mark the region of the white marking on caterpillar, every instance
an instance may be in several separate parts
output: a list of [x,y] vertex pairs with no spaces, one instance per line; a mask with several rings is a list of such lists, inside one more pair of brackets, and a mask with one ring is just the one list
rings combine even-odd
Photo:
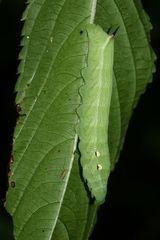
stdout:
[[102,165],[101,164],[97,164],[97,170],[100,171],[103,169]]
[[96,151],[95,154],[96,157],[100,157],[100,155],[101,155],[99,151]]

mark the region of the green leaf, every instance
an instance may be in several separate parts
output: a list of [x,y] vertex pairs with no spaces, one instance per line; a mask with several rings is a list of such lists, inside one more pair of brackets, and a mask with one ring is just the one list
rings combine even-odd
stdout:
[[56,225],[55,230],[52,236],[52,240],[67,239],[76,239],[78,240],[83,239],[85,228],[87,221],[89,210],[89,199],[87,195],[87,193],[84,188],[84,185],[81,179],[81,175],[79,171],[79,163],[78,158],[80,157],[76,153],[75,158],[72,170],[68,184],[66,192],[62,205],[58,220]]
[[[77,146],[77,138],[76,127],[78,120],[76,110],[81,101],[79,93],[79,89],[82,84],[81,69],[84,68],[87,50],[87,41],[86,32],[83,33],[84,26],[91,21],[92,1],[86,1],[84,0],[76,2],[72,0],[54,0],[36,1],[30,1],[23,17],[26,21],[23,30],[22,50],[20,54],[21,63],[19,67],[19,72],[20,76],[17,83],[16,88],[17,93],[16,102],[21,115],[14,132],[14,143],[13,147],[14,163],[11,169],[10,185],[7,197],[6,208],[13,217],[14,225],[14,233],[15,239],[44,239],[42,240],[54,238],[61,239],[73,238],[73,236],[82,238],[87,219],[89,205],[87,193],[82,180],[79,175],[79,168],[72,171],[75,151]],[[72,180],[75,175],[74,171],[77,171],[76,179]]]
[[[11,173],[7,195],[6,208],[13,218],[15,240],[42,240],[57,239],[84,240],[88,239],[95,223],[97,206],[90,202],[90,195],[81,175],[81,169],[76,151],[78,137],[76,131],[78,120],[77,109],[82,101],[79,90],[83,82],[81,74],[82,70],[86,65],[88,50],[88,38],[84,30],[87,23],[92,23],[94,19],[96,4],[95,0],[29,0],[27,8],[23,16],[25,23],[23,30],[22,49],[20,56],[19,77],[16,87],[17,94],[16,99],[17,108],[21,113],[15,129],[14,136],[13,150],[14,162],[11,167]],[[144,91],[147,83],[151,81],[155,56],[149,44],[151,25],[139,1],[117,0],[98,0],[95,19],[95,23],[99,24],[106,32],[111,26],[113,30],[118,26],[120,27],[115,37],[115,54],[113,88],[110,113],[109,138],[109,145],[112,164],[112,170],[118,158],[124,139],[131,114],[140,96]]]

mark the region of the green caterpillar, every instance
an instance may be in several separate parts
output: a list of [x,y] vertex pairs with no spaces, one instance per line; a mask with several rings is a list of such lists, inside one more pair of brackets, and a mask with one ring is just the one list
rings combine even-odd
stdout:
[[86,181],[90,191],[92,195],[95,199],[98,204],[101,204],[105,199],[107,186],[107,182],[110,172],[110,157],[108,145],[108,134],[109,114],[112,91],[113,60],[114,50],[114,35],[109,35],[103,31],[101,27],[93,24],[89,24],[86,28],[88,37],[88,52],[87,67],[83,70],[82,74],[84,81],[84,85],[81,87],[80,92],[82,99],[82,103],[78,110],[79,118],[80,118],[79,125],[79,148],[81,155],[81,159],[80,159],[83,171],[83,176]]

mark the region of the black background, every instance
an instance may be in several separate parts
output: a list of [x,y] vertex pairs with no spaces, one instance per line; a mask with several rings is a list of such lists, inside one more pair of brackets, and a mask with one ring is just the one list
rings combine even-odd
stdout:
[[[105,204],[100,208],[98,216],[98,221],[90,240],[100,240],[107,239],[112,240],[116,239],[131,240],[160,240],[160,106],[160,82],[159,78],[160,74],[159,63],[159,58],[156,63],[157,67],[157,71],[154,75],[153,83],[148,85],[146,93],[141,98],[137,107],[134,111],[132,118],[130,122],[123,150],[121,153],[120,159],[114,171],[111,175],[109,182],[107,199]],[[0,107],[1,111],[0,118],[0,200],[4,198],[7,185],[7,180],[6,176],[8,159],[10,154],[13,128],[15,123],[16,113],[14,107],[14,94],[13,96],[14,87],[17,77],[16,73],[18,64],[17,60],[19,51],[20,35],[22,24],[20,21],[22,13],[25,7],[24,0],[2,0],[0,6]],[[150,18],[153,25],[152,36],[152,45],[158,58],[160,53],[160,1],[156,0],[152,1],[148,0],[143,0],[142,3]],[[10,217],[2,206],[2,200],[0,201],[0,240],[12,240],[12,221]]]

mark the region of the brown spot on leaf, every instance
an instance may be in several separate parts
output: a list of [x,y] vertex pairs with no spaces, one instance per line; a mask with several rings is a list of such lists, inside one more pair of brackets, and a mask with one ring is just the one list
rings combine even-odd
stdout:
[[68,172],[68,171],[69,170],[65,169],[61,172],[60,177],[62,179],[64,179],[66,176]]
[[83,30],[80,30],[80,35],[84,34],[83,33]]
[[13,180],[11,183],[11,187],[14,188],[15,188],[15,182]]
[[10,164],[13,164],[14,160],[14,156],[12,154],[10,157]]
[[19,103],[15,105],[17,106],[16,107],[17,117],[16,118],[18,122],[19,118],[19,117],[26,116],[25,112],[24,114],[21,114],[22,109]]
[[16,105],[16,110],[19,115],[20,113],[22,110],[22,109],[19,103],[17,104]]

